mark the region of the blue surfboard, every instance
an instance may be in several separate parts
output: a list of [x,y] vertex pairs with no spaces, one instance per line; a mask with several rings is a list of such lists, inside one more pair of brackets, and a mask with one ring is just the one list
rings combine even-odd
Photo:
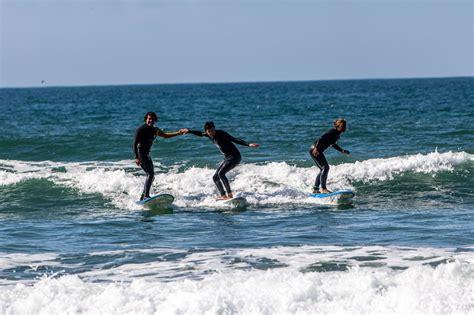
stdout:
[[164,194],[158,194],[149,198],[139,201],[135,202],[140,205],[141,205],[146,209],[150,209],[150,210],[162,208],[166,208],[170,206],[174,200],[174,198],[172,195],[163,193]]
[[311,197],[316,198],[324,202],[327,202],[331,204],[348,204],[352,203],[352,200],[355,195],[355,193],[351,190],[339,190],[341,191],[336,191],[329,193],[310,194]]

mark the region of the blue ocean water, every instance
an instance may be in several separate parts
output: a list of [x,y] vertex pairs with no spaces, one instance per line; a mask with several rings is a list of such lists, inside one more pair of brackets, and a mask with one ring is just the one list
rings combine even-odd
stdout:
[[[474,313],[474,178],[474,78],[362,80],[298,82],[71,87],[0,89],[0,314],[39,313],[374,313],[431,313]],[[245,210],[224,209],[213,201],[217,193],[211,176],[223,157],[208,139],[186,135],[170,139],[156,139],[152,152],[156,173],[153,191],[172,193],[176,199],[173,208],[147,212],[135,204],[144,182],[144,172],[133,163],[132,145],[134,133],[148,110],[159,115],[158,127],[170,132],[183,128],[200,129],[209,120],[236,137],[261,144],[259,149],[240,147],[243,163],[228,174],[234,191],[250,202]],[[328,182],[329,189],[352,189],[357,193],[352,206],[335,207],[307,197],[318,170],[308,155],[308,147],[341,116],[349,123],[338,144],[352,153],[349,157],[329,148],[326,155],[331,166]]]

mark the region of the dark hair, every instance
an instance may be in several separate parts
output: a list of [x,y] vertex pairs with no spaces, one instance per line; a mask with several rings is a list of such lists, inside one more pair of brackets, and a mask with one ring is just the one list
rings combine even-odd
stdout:
[[211,129],[214,129],[215,127],[214,123],[211,121],[207,121],[204,125],[204,131]]
[[152,119],[156,122],[157,122],[158,118],[156,113],[154,112],[147,112],[144,117],[144,121],[146,122],[147,117],[150,116],[151,116]]

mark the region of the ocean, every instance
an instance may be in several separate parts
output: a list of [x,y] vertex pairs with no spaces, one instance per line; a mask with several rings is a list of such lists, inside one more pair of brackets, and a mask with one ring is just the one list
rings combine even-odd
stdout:
[[[78,87],[0,88],[0,314],[405,314],[474,314],[474,78],[458,78],[203,84],[178,84]],[[246,210],[223,209],[213,201],[217,193],[211,177],[223,157],[208,139],[187,135],[155,141],[152,151],[156,174],[152,191],[171,193],[176,199],[171,209],[146,211],[136,204],[144,182],[144,172],[133,163],[133,137],[147,111],[155,111],[159,117],[158,126],[167,132],[185,128],[202,130],[204,122],[212,120],[218,128],[244,140],[261,144],[261,148],[238,147],[242,154],[242,163],[228,174],[234,193],[249,200]],[[309,146],[330,127],[335,118],[345,118],[349,126],[337,144],[351,152],[349,157],[330,148],[325,152],[330,165],[328,189],[352,189],[357,194],[351,206],[330,206],[308,196],[318,170],[308,154]]]

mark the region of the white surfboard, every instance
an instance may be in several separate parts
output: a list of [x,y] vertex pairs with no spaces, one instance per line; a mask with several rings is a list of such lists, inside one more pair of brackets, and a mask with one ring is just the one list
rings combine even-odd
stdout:
[[329,193],[325,193],[313,194],[309,195],[314,198],[318,199],[324,202],[325,203],[339,205],[347,204],[351,204],[355,195],[355,193],[351,190],[339,190],[341,191],[336,191]]
[[223,200],[218,200],[216,201],[219,205],[220,206],[227,208],[235,209],[239,209],[244,208],[248,205],[247,200],[243,197],[234,197],[234,198]]
[[140,205],[141,205],[146,209],[152,210],[155,209],[165,208],[170,207],[170,206],[174,200],[173,196],[169,194],[164,193],[162,194],[158,194],[149,198],[139,201],[135,202]]

